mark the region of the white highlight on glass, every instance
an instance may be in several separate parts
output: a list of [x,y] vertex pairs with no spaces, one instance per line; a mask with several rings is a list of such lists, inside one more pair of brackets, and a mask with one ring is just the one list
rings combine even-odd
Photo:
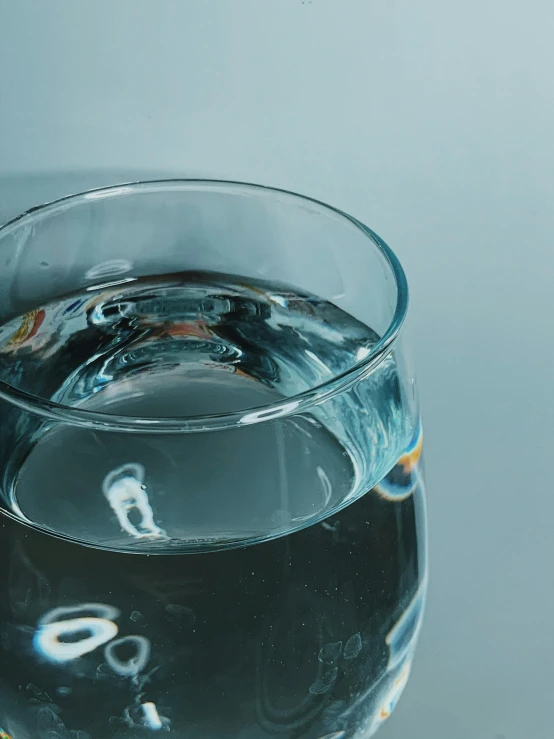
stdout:
[[144,716],[144,721],[147,726],[153,730],[158,730],[162,729],[164,725],[159,715],[157,708],[155,704],[151,702],[146,702],[142,704],[142,708]]
[[108,188],[104,190],[93,191],[83,194],[83,199],[88,200],[98,200],[108,198],[110,198],[124,194],[126,194],[132,191],[132,187],[128,186],[122,186],[118,187],[114,187]]
[[[33,643],[38,652],[52,662],[61,663],[72,661],[97,648],[115,637],[118,632],[118,626],[112,621],[104,618],[86,617],[80,617],[68,620],[55,621],[40,625],[34,636]],[[60,641],[60,637],[68,637],[82,632],[90,634],[76,641],[66,642]]]
[[[143,484],[145,476],[145,471],[143,465],[136,463],[129,463],[115,469],[106,475],[103,484],[103,493],[117,517],[122,530],[137,539],[150,538],[167,538],[166,532],[155,524],[153,511],[151,507]],[[129,516],[133,510],[137,510],[141,516],[141,520],[137,527],[130,521]]]
[[426,590],[426,577],[421,583],[419,587],[405,611],[391,630],[386,637],[385,641],[389,649],[389,654],[388,671],[392,670],[399,666],[409,655],[415,644],[420,629],[425,600]]
[[317,466],[316,471],[319,479],[322,485],[324,493],[324,506],[328,505],[331,499],[332,493],[332,485],[326,472],[321,466]]
[[409,677],[411,664],[408,662],[392,685],[381,708],[379,717],[381,721],[383,721],[390,717],[391,714],[396,706],[401,695],[407,683]]
[[299,404],[297,400],[271,409],[248,413],[241,418],[239,422],[242,424],[247,425],[263,421],[271,420],[286,415],[296,409]]
[[[117,674],[128,677],[134,677],[147,665],[150,655],[150,641],[142,636],[134,635],[120,638],[111,642],[105,647],[104,651],[105,659],[113,671]],[[130,644],[136,648],[136,654],[128,660],[124,661],[119,658],[116,653],[117,649]]]

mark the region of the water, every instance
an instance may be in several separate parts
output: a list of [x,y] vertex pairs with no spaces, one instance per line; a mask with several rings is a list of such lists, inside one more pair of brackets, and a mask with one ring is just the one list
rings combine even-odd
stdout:
[[238,412],[239,427],[189,434],[109,430],[52,422],[3,403],[0,436],[3,505],[14,517],[2,517],[0,544],[9,575],[0,581],[0,651],[9,668],[0,679],[0,725],[12,736],[56,738],[139,737],[166,730],[177,737],[283,737],[368,736],[391,711],[407,679],[423,604],[425,583],[423,494],[420,463],[421,429],[410,413],[394,356],[389,356],[374,372],[347,391],[303,413],[283,415],[259,409],[320,385],[366,357],[379,336],[332,304],[288,286],[211,274],[189,273],[94,288],[56,300],[0,326],[0,378],[23,391],[78,408],[147,419]]

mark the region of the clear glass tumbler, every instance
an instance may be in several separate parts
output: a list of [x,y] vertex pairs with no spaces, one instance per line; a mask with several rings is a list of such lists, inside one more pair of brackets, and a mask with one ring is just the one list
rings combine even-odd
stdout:
[[293,737],[310,739],[370,736],[391,711],[406,682],[422,615],[426,583],[425,514],[421,459],[422,435],[414,383],[399,342],[407,307],[406,279],[397,258],[376,235],[356,220],[324,204],[286,192],[246,184],[209,181],[162,181],[130,184],[81,194],[32,210],[0,228],[0,450],[2,575],[0,579],[0,727],[13,739],[133,739],[164,731],[182,739]]

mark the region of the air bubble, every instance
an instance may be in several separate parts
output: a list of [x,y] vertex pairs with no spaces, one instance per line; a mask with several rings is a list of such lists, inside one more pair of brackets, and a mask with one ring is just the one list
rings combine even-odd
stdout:
[[318,656],[318,660],[322,663],[335,664],[338,660],[342,652],[342,640],[334,643],[329,643],[322,647],[320,651]]
[[358,656],[362,648],[362,640],[360,634],[356,633],[348,639],[345,645],[344,650],[344,658],[347,660],[353,659]]

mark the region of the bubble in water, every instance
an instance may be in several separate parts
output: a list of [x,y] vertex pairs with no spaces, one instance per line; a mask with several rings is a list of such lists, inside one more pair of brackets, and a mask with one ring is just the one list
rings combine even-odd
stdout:
[[133,622],[140,626],[145,626],[147,623],[147,619],[140,611],[134,610],[130,615],[129,619]]
[[309,692],[315,695],[323,694],[329,691],[338,676],[338,668],[328,664],[322,665],[314,682],[309,688]]
[[61,686],[55,689],[58,696],[65,697],[70,696],[72,692],[72,688],[67,686]]
[[334,643],[329,643],[322,647],[318,655],[318,659],[321,663],[325,663],[334,664],[338,661],[342,652],[342,640]]
[[[150,655],[150,641],[142,636],[133,635],[120,638],[111,642],[105,647],[104,653],[107,662],[114,672],[122,676],[135,676],[147,665]],[[117,656],[116,650],[128,645],[133,646],[136,651],[135,655],[127,660],[122,660]]]
[[362,648],[362,640],[360,634],[356,633],[348,639],[345,645],[344,650],[344,658],[347,660],[353,659],[358,656]]

